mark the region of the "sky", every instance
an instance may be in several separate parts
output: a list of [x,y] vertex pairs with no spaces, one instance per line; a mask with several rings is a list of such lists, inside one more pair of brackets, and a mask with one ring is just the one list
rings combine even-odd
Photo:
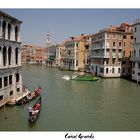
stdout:
[[136,18],[140,18],[140,9],[109,9],[92,9],[60,9],[32,9],[17,9],[11,8],[13,9],[0,9],[1,10],[6,13],[17,18],[23,22],[21,26],[21,36],[22,44],[38,45],[42,47],[46,47],[46,34],[49,32],[51,35],[51,43],[53,44],[62,43],[68,38],[71,36],[78,36],[81,34],[89,34],[89,33],[93,34],[97,32],[102,29],[109,27],[111,25],[119,25],[124,22],[131,23],[129,24],[133,23]]

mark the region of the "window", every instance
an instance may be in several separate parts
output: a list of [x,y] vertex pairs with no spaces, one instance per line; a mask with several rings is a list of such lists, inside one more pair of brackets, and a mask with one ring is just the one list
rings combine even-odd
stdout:
[[121,42],[119,42],[119,47],[121,47]]
[[4,77],[4,87],[8,86],[8,77],[6,77],[8,76]]
[[10,91],[10,96],[14,95],[13,94],[13,91]]
[[112,64],[115,64],[115,59],[113,57],[112,62]]
[[16,25],[15,30],[15,41],[18,41],[18,27]]
[[135,74],[135,71],[133,71],[133,74]]
[[7,58],[7,50],[5,46],[3,48],[3,66],[6,66]]
[[76,66],[78,66],[78,60],[76,60]]
[[6,22],[4,20],[2,26],[2,30],[3,36],[2,36],[5,40],[6,28]]
[[106,68],[106,73],[108,73],[108,68]]
[[120,68],[118,68],[118,73],[120,73]]
[[0,100],[3,100],[3,95],[1,95],[0,98]]
[[19,73],[17,73],[16,76],[16,82],[19,82]]
[[125,68],[123,68],[123,73],[125,73]]
[[104,72],[104,68],[100,68],[100,73],[103,73]]
[[17,66],[18,63],[18,48],[16,48],[15,51],[15,60]]
[[124,41],[124,46],[125,48],[126,44]]
[[126,35],[123,35],[123,39],[126,39]]
[[8,24],[8,38],[10,41],[11,31],[11,24]]
[[138,73],[138,76],[140,76],[140,73]]
[[8,57],[9,65],[11,65],[11,58],[12,48],[10,46],[8,49]]
[[136,36],[134,39],[134,43],[136,43]]
[[132,39],[133,39],[133,36],[129,37]]
[[134,50],[134,57],[136,57],[136,50]]
[[12,85],[12,75],[10,75],[9,78],[9,85]]
[[113,47],[115,47],[115,42],[113,42]]
[[125,51],[123,51],[123,55],[125,58]]
[[2,78],[0,78],[0,88],[2,88]]
[[20,88],[17,88],[17,92],[21,91],[20,90]]
[[135,68],[135,62],[133,62],[133,68]]
[[140,63],[138,63],[138,68],[140,68]]
[[136,26],[134,29],[135,33],[137,30]]
[[114,67],[113,69],[112,67],[112,73],[116,72],[115,71]]

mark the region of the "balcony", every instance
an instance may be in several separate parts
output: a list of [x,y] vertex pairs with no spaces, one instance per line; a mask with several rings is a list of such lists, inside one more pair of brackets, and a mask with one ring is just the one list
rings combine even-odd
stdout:
[[103,54],[101,58],[110,58],[110,57],[109,53],[104,53],[104,56]]
[[101,49],[101,46],[93,46],[92,45],[91,50],[94,50]]
[[132,57],[131,56],[130,61],[139,62],[140,62],[140,57]]
[[122,49],[122,46],[119,46],[118,49]]
[[113,45],[112,49],[116,49],[118,47],[114,46]]

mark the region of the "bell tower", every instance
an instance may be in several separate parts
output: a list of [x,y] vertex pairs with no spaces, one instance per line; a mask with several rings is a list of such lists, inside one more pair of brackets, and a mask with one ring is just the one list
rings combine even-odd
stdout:
[[46,46],[47,48],[51,47],[51,34],[49,33],[47,33],[47,39]]

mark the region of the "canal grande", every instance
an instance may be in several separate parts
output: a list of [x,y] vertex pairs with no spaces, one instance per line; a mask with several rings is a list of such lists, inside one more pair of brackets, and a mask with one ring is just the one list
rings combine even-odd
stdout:
[[43,89],[42,96],[42,106],[40,114],[37,123],[33,124],[32,125],[28,123],[28,111],[27,113],[28,104],[23,106],[24,107],[18,106],[6,106],[5,109],[3,108],[0,109],[0,130],[3,131],[66,131],[72,130],[77,131],[96,131],[94,130],[102,131],[111,130],[115,131],[122,130],[128,130],[133,131],[140,130],[140,84],[137,88],[136,83],[135,83],[122,79],[118,78],[114,79],[104,79],[100,78],[97,82],[86,82],[66,80],[62,78],[65,75],[72,75],[75,73],[71,71],[61,71],[55,68],[48,68],[45,66],[27,65],[23,65],[23,83],[32,91],[37,86],[41,85]]

